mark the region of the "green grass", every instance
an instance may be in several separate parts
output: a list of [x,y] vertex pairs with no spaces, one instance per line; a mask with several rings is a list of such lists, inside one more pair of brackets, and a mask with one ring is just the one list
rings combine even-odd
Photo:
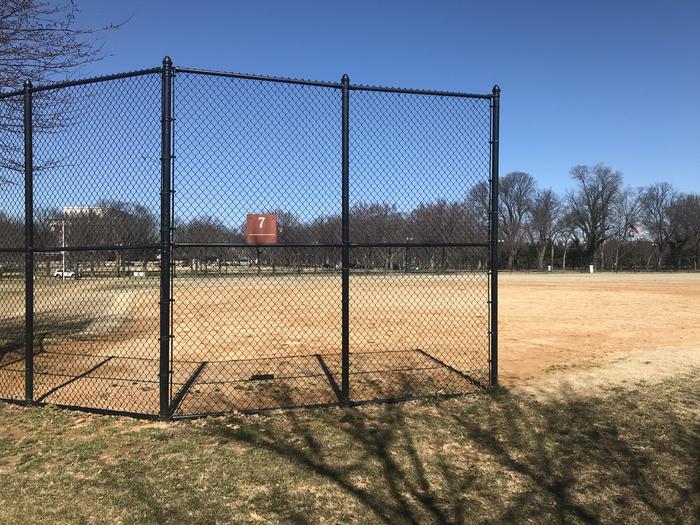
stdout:
[[613,391],[606,397],[543,402],[524,400],[505,392],[443,402],[279,413],[266,416],[239,416],[167,424],[142,422],[121,418],[91,416],[52,409],[28,409],[0,404],[0,523],[175,523],[274,522],[377,523],[627,522],[631,523],[692,522],[700,510],[700,437],[699,378],[691,376],[633,391]]

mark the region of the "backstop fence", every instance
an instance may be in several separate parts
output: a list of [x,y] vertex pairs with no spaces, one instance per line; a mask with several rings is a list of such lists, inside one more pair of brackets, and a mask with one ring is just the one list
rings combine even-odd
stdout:
[[470,392],[497,383],[497,222],[499,89],[484,95],[354,85],[345,75],[340,82],[321,82],[174,67],[168,57],[160,68],[34,87],[28,81],[21,91],[0,94],[0,399],[146,417],[172,418],[300,406],[347,405]]

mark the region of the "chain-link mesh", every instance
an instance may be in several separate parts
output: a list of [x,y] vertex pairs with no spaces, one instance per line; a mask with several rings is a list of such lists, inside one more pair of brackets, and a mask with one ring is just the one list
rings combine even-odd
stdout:
[[[160,205],[159,198],[160,179],[161,87],[160,75],[150,74],[35,93],[34,162],[34,236],[35,254],[34,319],[34,388],[36,401],[130,412],[158,413],[158,309],[159,271],[158,250]],[[51,107],[61,119],[49,121],[42,118],[41,107]]]
[[[353,400],[378,399],[456,393],[488,384],[489,356],[488,202],[490,171],[490,107],[487,99],[362,90],[355,88],[350,93],[350,239],[356,246],[351,249],[350,309],[351,395]],[[460,243],[480,243],[484,246],[454,246]]]
[[[337,398],[327,376],[340,371],[330,368],[340,352],[340,319],[341,297],[339,263],[340,215],[341,122],[339,118],[340,96],[338,89],[177,72],[175,80],[175,224],[173,337],[173,398],[177,397],[195,373],[198,379],[183,399],[179,413],[219,411],[337,402]],[[279,244],[254,247],[245,245],[247,214],[275,214]]]
[[21,95],[0,99],[0,398],[19,400],[24,398],[24,341],[25,337],[24,262],[24,182],[23,117],[23,100]]
[[136,414],[176,416],[464,393],[489,384],[491,282],[489,271],[491,248],[491,97],[441,94],[316,82],[171,68],[166,60],[163,69],[33,89],[33,273],[34,306],[25,310],[23,96],[0,96],[0,399],[24,398],[25,318],[33,318],[33,401]]
[[474,198],[481,188],[488,190],[490,167],[490,108],[488,99],[370,91],[354,88],[350,93],[350,203],[351,207],[350,226],[351,242],[357,243],[406,242],[445,243],[488,243],[488,222],[480,207],[483,203]]

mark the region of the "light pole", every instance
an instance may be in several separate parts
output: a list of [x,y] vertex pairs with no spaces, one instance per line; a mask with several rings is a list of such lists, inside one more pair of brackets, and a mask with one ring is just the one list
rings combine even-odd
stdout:
[[61,273],[61,277],[62,281],[65,281],[65,244],[65,217],[62,215],[60,219],[53,219],[51,222],[51,228],[54,232],[58,224],[60,221],[61,229],[61,245],[62,249],[61,254],[62,260]]
[[404,271],[407,272],[409,271],[408,247],[408,243],[412,242],[415,239],[411,237],[407,237],[406,239],[406,243],[407,243],[404,247]]
[[61,221],[62,233],[62,281],[65,281],[65,218],[62,217]]

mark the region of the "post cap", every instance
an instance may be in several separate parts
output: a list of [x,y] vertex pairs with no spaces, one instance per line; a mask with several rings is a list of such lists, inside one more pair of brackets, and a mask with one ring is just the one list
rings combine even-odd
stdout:
[[493,86],[492,93],[495,95],[500,95],[501,90],[498,84],[496,84]]
[[343,74],[341,81],[342,82],[349,82],[349,76],[347,74]]
[[166,55],[163,60],[163,64],[164,66],[168,66],[172,65],[172,61],[170,57],[167,55]]
[[26,79],[23,84],[25,88],[30,88],[32,87],[32,83],[31,80],[27,79]]

